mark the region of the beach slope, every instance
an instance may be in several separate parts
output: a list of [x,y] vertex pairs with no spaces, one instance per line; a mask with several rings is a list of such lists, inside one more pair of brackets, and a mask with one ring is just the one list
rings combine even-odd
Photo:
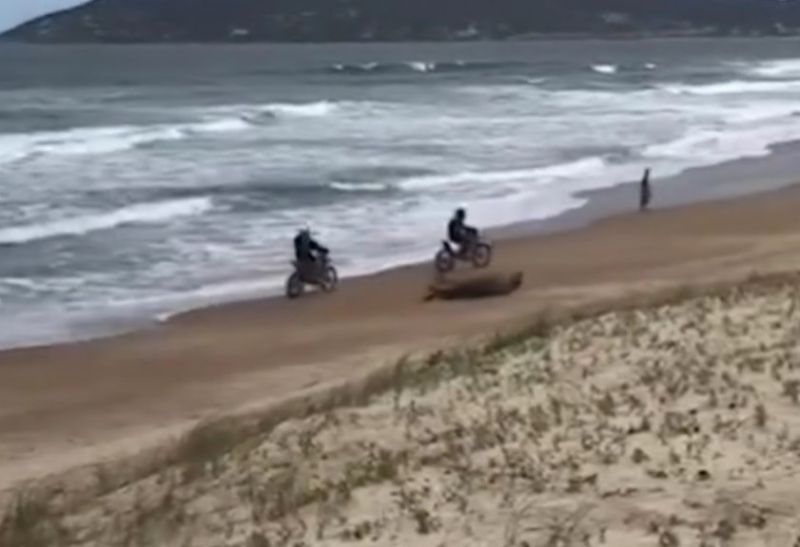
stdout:
[[497,243],[497,270],[524,272],[524,286],[511,297],[476,301],[424,302],[425,289],[431,279],[429,265],[405,268],[345,282],[337,294],[304,298],[294,302],[266,299],[220,306],[183,315],[141,332],[103,340],[5,352],[0,355],[0,487],[139,452],[186,431],[201,421],[242,410],[257,414],[291,395],[313,392],[365,374],[409,354],[449,347],[527,322],[541,313],[553,314],[619,298],[635,298],[668,288],[743,280],[753,274],[796,270],[800,261],[800,191],[794,188],[762,195],[608,219],[574,231],[539,237],[519,237]]

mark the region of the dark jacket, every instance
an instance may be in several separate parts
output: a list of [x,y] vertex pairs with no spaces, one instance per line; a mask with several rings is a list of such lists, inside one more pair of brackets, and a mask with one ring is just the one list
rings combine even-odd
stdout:
[[459,244],[463,244],[478,237],[478,229],[468,225],[456,218],[452,218],[448,225],[448,238],[453,242]]
[[298,234],[294,239],[294,244],[295,256],[298,261],[305,262],[316,261],[316,254],[328,254],[328,249],[320,244],[310,236],[306,234]]
[[461,243],[465,238],[465,227],[464,223],[456,218],[450,220],[448,227],[448,237],[452,242],[457,243]]

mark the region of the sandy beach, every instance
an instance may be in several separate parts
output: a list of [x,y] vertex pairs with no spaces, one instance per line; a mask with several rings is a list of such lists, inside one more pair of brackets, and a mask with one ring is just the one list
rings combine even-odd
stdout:
[[[420,266],[347,282],[340,294],[290,303],[267,301],[227,305],[186,314],[154,330],[103,341],[6,353],[1,366],[6,483],[92,462],[87,472],[29,484],[13,497],[0,523],[0,543],[9,547],[143,545],[261,547],[269,545],[499,545],[514,546],[625,545],[790,546],[796,544],[797,389],[797,333],[800,188],[767,194],[609,219],[568,233],[503,241],[498,268],[523,268],[528,278],[524,291],[514,297],[476,302],[420,303],[420,289],[429,274]],[[115,450],[139,451],[216,413],[233,413],[239,405],[242,415],[193,429],[158,465],[133,472],[111,457]],[[321,396],[279,411],[267,404],[316,387]],[[374,374],[354,392],[329,386],[372,370]],[[256,417],[249,431],[241,424]]]
[[[796,100],[800,78],[795,39],[755,39],[321,44],[10,46],[0,50],[0,200],[0,547],[318,547],[339,545],[557,547],[616,545],[651,547],[798,547],[798,474],[800,382],[797,336],[800,305],[800,129]],[[487,272],[461,267],[454,279],[486,275],[523,281],[517,292],[487,299],[431,299],[432,259],[451,211],[460,206],[494,244],[494,261]],[[338,292],[283,298],[294,233],[308,225],[331,252],[342,279]],[[644,169],[653,170],[653,210],[639,213],[639,180]]]
[[215,416],[266,407],[290,395],[315,390],[367,372],[378,364],[394,361],[405,355],[453,345],[457,341],[496,332],[528,320],[544,311],[578,307],[596,301],[651,292],[661,288],[743,279],[753,274],[796,269],[800,255],[800,189],[795,187],[752,196],[619,216],[559,234],[506,238],[497,243],[495,270],[524,270],[526,284],[514,297],[471,302],[425,303],[421,300],[431,276],[430,265],[407,267],[345,282],[338,293],[327,296],[312,295],[295,302],[272,298],[224,305],[181,315],[164,324],[123,336],[88,342],[10,351],[0,354],[0,486],[6,488],[14,483],[137,452]]

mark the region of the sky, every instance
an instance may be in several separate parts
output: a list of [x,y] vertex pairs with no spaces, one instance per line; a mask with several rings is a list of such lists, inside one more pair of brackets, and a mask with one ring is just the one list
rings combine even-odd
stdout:
[[0,0],[0,31],[9,29],[29,19],[57,10],[75,6],[87,0]]

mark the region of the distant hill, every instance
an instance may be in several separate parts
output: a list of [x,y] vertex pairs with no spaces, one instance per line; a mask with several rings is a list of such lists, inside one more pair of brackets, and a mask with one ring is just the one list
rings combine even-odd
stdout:
[[2,39],[29,42],[189,42],[252,41],[302,42],[315,41],[380,41],[502,39],[560,35],[632,36],[645,35],[706,35],[795,34],[800,26],[800,0],[95,0],[87,5],[37,19],[6,33]]

